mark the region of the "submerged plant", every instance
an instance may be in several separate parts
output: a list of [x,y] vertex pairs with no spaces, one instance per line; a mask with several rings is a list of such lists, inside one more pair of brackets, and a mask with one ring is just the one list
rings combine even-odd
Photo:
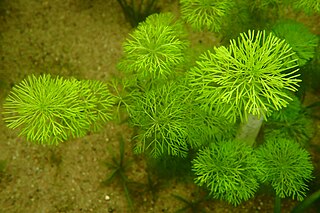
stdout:
[[186,156],[188,148],[187,145],[187,128],[188,124],[186,118],[187,112],[188,112],[185,104],[186,92],[181,86],[170,83],[169,84],[163,85],[151,90],[145,91],[144,93],[138,92],[132,96],[132,103],[129,109],[129,113],[133,125],[139,128],[137,138],[136,136],[137,142],[134,149],[137,153],[148,152],[151,156],[158,157],[163,155]]
[[135,1],[129,0],[117,0],[117,1],[120,5],[127,19],[130,23],[132,27],[136,27],[139,23],[143,21],[150,15],[156,12],[157,12],[156,5],[157,0],[133,0]]
[[110,109],[114,102],[114,99],[106,88],[101,82],[91,81],[79,81],[75,79],[64,79],[60,77],[53,78],[49,75],[44,75],[37,77],[32,75],[17,85],[13,87],[11,92],[4,102],[4,119],[10,129],[21,128],[20,135],[24,136],[30,141],[43,144],[56,144],[74,137],[84,136],[90,130],[96,129],[109,119],[111,115]]
[[221,142],[211,144],[210,146],[203,149],[198,152],[198,156],[193,161],[193,170],[196,176],[195,183],[201,186],[206,186],[209,190],[212,197],[224,200],[234,205],[238,205],[242,201],[248,200],[253,197],[259,185],[256,174],[259,170],[259,163],[255,157],[252,147],[249,146],[238,141],[219,141]]
[[287,95],[287,91],[296,91],[300,80],[296,78],[299,76],[296,60],[290,58],[294,55],[289,46],[285,41],[278,38],[272,34],[267,34],[263,31],[254,32],[250,31],[247,33],[242,33],[237,40],[232,40],[229,47],[222,46],[214,49],[214,52],[209,51],[201,55],[197,65],[190,70],[190,84],[193,90],[198,91],[198,100],[206,110],[215,111],[223,115],[230,120],[235,122],[239,116],[241,121],[247,120],[250,113],[251,114],[258,117],[262,116],[265,118],[273,111],[286,107],[291,98]]
[[266,141],[260,148],[256,151],[258,160],[262,163],[261,172],[259,176],[262,182],[266,182],[270,183],[274,190],[279,204],[279,199],[283,198],[290,197],[294,199],[296,198],[301,201],[306,195],[306,191],[309,189],[306,183],[312,179],[312,175],[313,165],[312,165],[309,153],[304,149],[300,147],[297,143],[291,140],[278,138]]
[[308,61],[314,57],[315,53],[315,48],[317,47],[318,43],[318,37],[310,32],[309,30],[304,24],[290,20],[285,20],[287,21],[281,21],[277,23],[277,24],[273,26],[272,30],[276,36],[280,38],[285,40],[296,54],[297,55],[293,55],[298,58],[299,65],[301,66],[305,65]]
[[320,13],[320,2],[317,0],[294,0],[294,2],[293,4],[295,8],[304,10],[305,12],[310,14],[315,13]]
[[133,201],[129,187],[129,185],[131,182],[128,177],[126,173],[128,168],[130,164],[130,161],[125,160],[125,143],[124,139],[122,135],[118,135],[119,143],[119,153],[117,157],[117,155],[113,155],[112,157],[112,161],[110,163],[109,161],[104,164],[108,167],[108,168],[112,170],[110,174],[103,182],[104,185],[108,185],[112,183],[115,180],[119,182],[123,188],[128,204],[129,209],[132,210],[133,208]]
[[287,107],[275,112],[271,115],[269,120],[265,123],[264,134],[264,138],[267,140],[273,138],[277,139],[282,138],[289,139],[293,140],[303,146],[305,146],[308,141],[312,138],[314,132],[313,123],[311,119],[307,114],[303,108],[299,99],[295,95],[290,95],[292,100]]
[[131,38],[127,39],[123,46],[125,55],[118,65],[120,69],[136,75],[139,80],[147,79],[147,81],[158,78],[167,78],[172,73],[174,69],[184,61],[184,52],[187,46],[187,42],[181,38],[182,30],[182,26],[179,22],[175,22],[172,14],[168,13],[162,14],[154,14],[148,17],[145,22],[141,23],[130,36]]
[[188,200],[188,199],[181,196],[180,195],[172,194],[173,197],[185,204],[184,207],[180,208],[180,209],[175,211],[175,213],[182,213],[186,212],[195,213],[205,213],[205,211],[201,205],[202,203],[208,199],[208,197],[201,197],[200,193],[198,192],[196,193],[191,193],[194,194],[196,197],[196,199],[194,199]]
[[235,4],[234,0],[180,0],[181,8],[182,19],[184,19],[187,23],[191,24],[192,27],[197,30],[207,30],[216,32],[220,31],[223,23],[224,23],[227,16]]

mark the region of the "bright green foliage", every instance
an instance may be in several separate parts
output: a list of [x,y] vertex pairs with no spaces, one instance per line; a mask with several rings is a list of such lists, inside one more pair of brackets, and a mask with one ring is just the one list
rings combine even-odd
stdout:
[[100,82],[92,81],[79,81],[75,79],[66,80],[60,77],[53,78],[49,75],[44,75],[37,77],[32,75],[14,87],[3,105],[5,118],[4,119],[8,127],[14,129],[20,127],[21,129],[20,135],[26,136],[27,140],[38,143],[45,144],[55,144],[73,137],[83,136],[91,129],[97,129],[104,122],[110,119],[110,108],[114,102],[113,98],[110,94],[105,85]]
[[302,66],[307,63],[307,61],[313,58],[315,54],[315,49],[318,44],[318,37],[310,32],[306,26],[304,24],[293,21],[292,21],[286,20],[288,21],[281,21],[276,24],[272,29],[276,36],[282,39],[285,39],[292,49],[296,54],[295,57],[299,58],[298,59],[299,65]]
[[201,55],[197,65],[190,70],[189,75],[191,88],[196,92],[198,91],[198,98],[203,108],[210,111],[214,110],[220,114],[235,122],[238,116],[241,121],[247,120],[249,113],[259,117],[262,115],[265,119],[272,111],[280,109],[287,106],[288,102],[291,98],[287,94],[288,91],[296,91],[300,80],[296,78],[299,76],[296,60],[292,59],[294,53],[286,42],[278,38],[271,34],[267,34],[263,31],[250,31],[247,33],[242,33],[237,40],[231,40],[229,48],[222,46],[214,49],[214,53],[209,51]]
[[235,4],[234,0],[180,0],[181,7],[180,12],[181,10],[182,17],[187,23],[191,24],[192,27],[197,30],[201,30],[208,29],[206,30],[217,32],[221,30],[222,25],[225,21],[227,16]]
[[297,9],[301,9],[308,13],[320,13],[320,1],[318,0],[295,0],[294,3],[294,7],[299,8]]
[[275,191],[277,196],[281,198],[290,197],[294,199],[302,200],[306,196],[306,192],[308,189],[306,182],[312,179],[312,175],[313,165],[312,165],[309,153],[292,140],[282,139],[273,139],[265,142],[257,151],[257,157],[262,164],[262,172],[259,178],[264,182],[270,182]]
[[187,132],[188,120],[186,119],[187,111],[185,102],[186,98],[186,89],[177,84],[169,83],[169,84],[157,87],[157,88],[143,92],[136,92],[136,94],[132,94],[132,103],[129,104],[129,114],[133,125],[139,127],[136,146],[135,145],[135,150],[137,153],[148,152],[154,157],[158,157],[164,154],[178,156],[187,156]]
[[193,161],[193,170],[196,176],[195,183],[201,186],[206,186],[210,191],[210,195],[216,198],[225,200],[233,205],[237,205],[241,202],[249,199],[253,197],[259,185],[255,175],[259,170],[259,163],[256,159],[252,147],[246,145],[237,141],[221,141],[217,143],[213,143],[209,146],[198,152],[198,156]]
[[172,14],[168,13],[162,14],[154,14],[148,17],[145,22],[139,24],[139,25],[125,42],[123,46],[125,55],[123,59],[119,64],[119,69],[126,71],[135,73],[138,79],[145,79],[149,80],[151,78],[167,77],[174,69],[184,61],[184,52],[187,46],[188,46],[186,41],[180,38],[183,33],[182,26],[179,22],[174,22],[174,18]]

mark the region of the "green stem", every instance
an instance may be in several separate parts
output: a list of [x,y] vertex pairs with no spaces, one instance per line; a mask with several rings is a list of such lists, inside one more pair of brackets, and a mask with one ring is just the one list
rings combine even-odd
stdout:
[[250,114],[247,121],[240,124],[239,130],[236,136],[236,140],[244,141],[246,143],[251,146],[253,146],[260,130],[263,121],[263,117],[261,115],[260,117]]
[[275,198],[274,213],[281,213],[281,199],[277,194]]

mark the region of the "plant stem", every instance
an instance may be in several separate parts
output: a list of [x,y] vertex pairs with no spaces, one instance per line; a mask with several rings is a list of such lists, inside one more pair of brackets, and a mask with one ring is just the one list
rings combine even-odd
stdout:
[[253,146],[255,142],[257,136],[259,132],[262,125],[263,119],[263,118],[261,115],[260,117],[250,114],[247,121],[240,124],[239,130],[236,136],[236,140],[244,141],[246,143],[251,146]]
[[277,195],[276,194],[275,198],[274,213],[281,213],[281,198]]

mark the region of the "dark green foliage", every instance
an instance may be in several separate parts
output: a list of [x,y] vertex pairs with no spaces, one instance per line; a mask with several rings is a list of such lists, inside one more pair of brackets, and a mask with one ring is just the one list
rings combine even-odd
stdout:
[[175,198],[183,203],[184,203],[184,207],[183,207],[180,209],[175,211],[175,213],[184,213],[188,212],[193,213],[205,213],[205,211],[201,205],[202,203],[208,199],[208,197],[204,197],[198,192],[194,193],[193,192],[191,196],[194,197],[190,200],[188,200],[188,199],[175,194],[171,195]]
[[183,181],[188,181],[190,178],[192,181],[191,162],[193,155],[189,154],[186,158],[177,157],[175,156],[161,155],[160,157],[156,158],[148,158],[148,165],[149,171],[156,175],[157,176],[162,179],[169,180],[167,179],[177,178]]
[[158,12],[156,5],[157,0],[117,0],[117,1],[120,5],[127,19],[130,23],[132,27],[136,27],[139,23],[143,21],[150,15],[154,13]]
[[293,3],[294,7],[298,9],[302,9],[304,11],[309,14],[318,13],[320,13],[320,4],[319,0],[294,0]]
[[182,18],[194,28],[194,29],[199,31],[206,30],[217,32],[220,31],[223,24],[226,20],[227,16],[229,15],[231,10],[236,3],[232,0],[180,0],[181,8],[180,7]]
[[145,22],[141,23],[134,31],[126,41],[123,46],[125,55],[118,65],[119,69],[135,74],[137,79],[144,81],[143,84],[148,84],[150,80],[160,78],[167,78],[173,71],[176,67],[184,62],[184,52],[188,43],[184,40],[181,37],[183,30],[182,26],[179,22],[175,22],[172,14],[168,13],[162,14],[154,14],[148,17]]
[[282,20],[284,21],[280,21],[272,27],[272,30],[278,38],[285,39],[285,40],[296,54],[297,55],[293,55],[298,58],[299,65],[302,66],[306,64],[309,60],[313,58],[315,53],[315,49],[318,44],[318,37],[310,32],[308,28],[303,24],[292,20]]
[[259,171],[259,163],[257,160],[251,147],[238,141],[219,141],[221,142],[211,144],[210,146],[203,149],[198,152],[198,156],[193,161],[193,170],[196,176],[195,183],[201,186],[205,186],[209,189],[211,197],[225,200],[233,205],[237,205],[241,202],[249,199],[253,197],[259,185],[256,176]]
[[320,197],[320,188],[319,190],[315,192],[309,196],[307,197],[293,209],[291,213],[305,213],[307,209],[311,207],[316,201],[319,201]]
[[133,206],[133,202],[130,191],[129,186],[132,182],[129,179],[126,173],[128,168],[130,164],[130,161],[125,160],[125,142],[122,135],[119,135],[118,140],[119,138],[119,153],[117,157],[117,155],[113,155],[112,157],[112,161],[111,162],[107,162],[105,163],[107,167],[111,170],[111,174],[103,181],[103,184],[108,185],[114,182],[115,178],[123,188],[128,203],[129,209],[131,209],[132,211]]
[[287,94],[287,91],[296,91],[300,80],[296,78],[299,76],[296,60],[290,59],[294,54],[284,40],[279,39],[272,34],[267,34],[263,31],[254,32],[250,31],[247,33],[242,33],[237,40],[232,40],[229,47],[222,46],[214,49],[214,52],[209,51],[201,55],[197,65],[191,69],[189,73],[190,83],[192,90],[199,94],[197,99],[205,110],[210,111],[214,111],[219,114],[234,122],[235,122],[239,116],[241,121],[247,120],[249,114],[266,117],[273,111],[286,107],[290,98]]
[[44,75],[37,77],[32,75],[20,83],[13,87],[3,106],[5,110],[3,113],[5,117],[4,119],[8,127],[14,129],[20,127],[21,129],[20,135],[26,136],[27,140],[37,143],[46,144],[57,144],[70,138],[84,136],[89,130],[97,130],[104,123],[111,118],[111,113],[110,109],[114,102],[114,99],[109,92],[106,85],[101,82],[90,80],[85,80],[81,81],[74,79],[64,79],[60,77],[53,78],[49,75]]
[[293,95],[289,95],[293,100],[289,103],[287,107],[273,113],[269,120],[266,122],[264,130],[264,136],[266,140],[273,138],[278,139],[284,138],[293,140],[303,146],[307,144],[312,137],[314,132],[313,121],[303,108],[298,98]]
[[270,183],[279,198],[292,197],[290,198],[301,200],[306,196],[306,191],[308,190],[307,183],[309,181],[312,179],[312,175],[313,165],[312,165],[309,153],[304,149],[300,147],[297,143],[291,140],[278,138],[280,139],[271,139],[267,141],[256,151],[258,160],[262,163],[261,172],[259,176],[262,182],[266,182]]

